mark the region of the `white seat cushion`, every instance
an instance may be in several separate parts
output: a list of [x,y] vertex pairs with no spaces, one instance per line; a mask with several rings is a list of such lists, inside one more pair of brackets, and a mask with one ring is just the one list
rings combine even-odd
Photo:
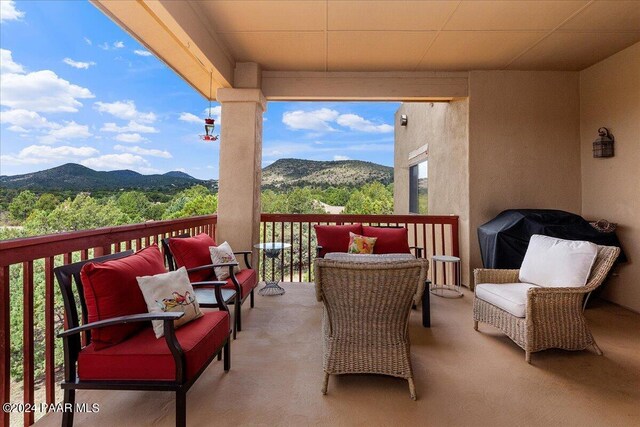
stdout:
[[489,283],[476,285],[475,294],[477,298],[496,306],[508,312],[517,317],[525,317],[527,302],[527,293],[528,289],[538,286],[528,283],[518,283],[498,284]]
[[585,241],[575,241],[559,239],[540,235],[532,235],[519,274],[519,281],[546,287],[580,287],[586,284],[597,255],[597,244]]

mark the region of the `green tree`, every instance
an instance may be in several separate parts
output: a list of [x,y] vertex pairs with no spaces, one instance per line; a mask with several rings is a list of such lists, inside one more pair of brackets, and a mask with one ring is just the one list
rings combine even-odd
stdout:
[[162,219],[173,219],[191,216],[199,215],[214,214],[217,210],[217,196],[212,194],[209,189],[201,185],[196,185],[177,194],[168,204],[162,216]]
[[129,216],[133,222],[138,222],[149,219],[149,212],[151,205],[150,201],[144,193],[137,191],[128,191],[123,193],[117,198],[116,203],[120,210]]
[[19,193],[12,201],[9,205],[8,208],[10,214],[13,219],[19,221],[24,221],[34,209],[37,201],[37,198],[35,194],[28,190],[26,190]]
[[364,186],[359,190],[354,191],[345,206],[344,214],[393,214],[393,195],[384,185],[378,182],[373,182]]
[[43,193],[38,199],[35,205],[35,209],[47,212],[51,212],[57,207],[60,201],[56,195],[49,193]]

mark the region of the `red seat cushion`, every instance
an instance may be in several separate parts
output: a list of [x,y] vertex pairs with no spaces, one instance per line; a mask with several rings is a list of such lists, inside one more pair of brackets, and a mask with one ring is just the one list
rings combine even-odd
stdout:
[[[257,285],[257,277],[255,269],[245,269],[235,274],[236,279],[240,285],[241,291],[241,298],[244,299]],[[227,285],[223,286],[223,288],[236,290],[235,286],[231,278],[227,278]]]
[[[166,272],[161,252],[156,245],[145,248],[128,257],[97,263],[90,262],[84,265],[80,273],[87,308],[88,322],[93,322],[121,316],[148,312],[147,306],[136,279],[139,276],[149,276]],[[107,327],[93,330],[91,336],[95,348],[100,349],[119,343],[146,325],[139,323],[132,323]]]
[[[98,351],[92,343],[80,352],[78,362],[78,372],[80,380],[175,380],[175,362],[164,338],[156,339],[152,327],[145,327],[142,331],[117,345]],[[228,312],[220,311],[212,311],[176,330],[176,336],[185,354],[187,379],[191,379],[197,373],[229,336],[230,327]]]
[[411,253],[408,242],[408,230],[405,228],[388,228],[363,226],[363,235],[370,237],[377,237],[377,238],[374,248],[374,254],[407,253]]
[[[209,246],[216,246],[215,242],[210,236],[205,233],[201,233],[193,237],[183,238],[169,238],[169,247],[178,267],[186,267],[187,269],[212,264]],[[190,281],[198,281],[213,280],[214,274],[213,269],[189,273]]]
[[326,253],[335,252],[341,252],[346,253],[348,250],[349,241],[350,237],[349,233],[352,232],[355,234],[362,235],[362,224],[352,224],[350,225],[337,225],[333,226],[329,225],[314,225],[317,238],[317,245],[322,246],[322,250],[319,255],[323,257]]

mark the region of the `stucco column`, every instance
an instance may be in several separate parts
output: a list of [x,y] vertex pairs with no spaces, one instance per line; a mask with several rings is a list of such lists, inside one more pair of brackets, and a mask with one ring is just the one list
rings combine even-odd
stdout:
[[[253,244],[259,242],[261,205],[260,200],[261,178],[263,112],[266,106],[266,100],[260,89],[244,89],[222,88],[217,90],[217,99],[221,104],[221,123],[218,207],[218,223],[216,233],[216,242],[228,241],[234,250],[253,250]],[[257,254],[254,250],[254,267],[257,267]]]

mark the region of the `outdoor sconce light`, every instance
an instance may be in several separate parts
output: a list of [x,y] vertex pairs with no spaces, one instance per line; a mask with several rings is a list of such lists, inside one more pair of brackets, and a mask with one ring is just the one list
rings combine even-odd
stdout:
[[602,127],[598,129],[599,136],[593,143],[593,158],[605,158],[614,156],[614,139],[606,127]]
[[400,118],[400,125],[404,127],[406,127],[408,123],[408,119],[407,115],[403,114],[402,114]]

